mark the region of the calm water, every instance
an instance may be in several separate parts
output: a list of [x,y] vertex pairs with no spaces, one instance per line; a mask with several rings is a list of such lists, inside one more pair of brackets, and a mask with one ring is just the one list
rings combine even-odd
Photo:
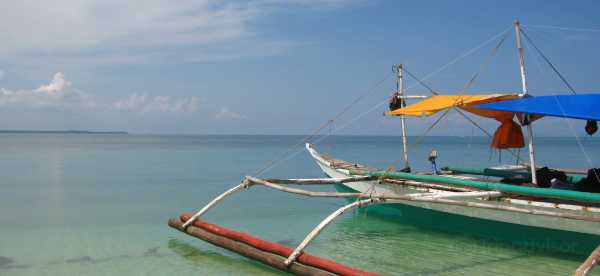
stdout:
[[[224,190],[232,186],[301,139],[293,136],[185,136],[0,134],[0,275],[191,275],[277,275],[281,273],[175,231],[166,225],[167,219],[185,211],[195,211]],[[585,257],[547,253],[422,229],[362,213],[353,213],[345,216],[331,225],[309,248],[309,252],[369,270],[391,275],[570,275]],[[234,196],[207,214],[206,220],[255,234],[262,238],[294,246],[325,216],[344,204],[344,200],[301,198],[257,187]],[[457,138],[433,137],[410,149],[414,167],[426,169],[426,154],[435,147],[439,152],[439,163],[478,167],[498,163],[499,156],[490,152],[487,139],[472,137]],[[316,145],[320,151],[384,168],[399,162],[401,151],[398,137],[332,137]],[[538,143],[538,159],[548,165],[577,168],[590,167],[575,140],[562,138],[539,138]],[[305,152],[301,152],[265,174],[271,177],[321,177],[321,173]],[[600,140],[585,138],[582,142],[593,165],[598,166]],[[510,154],[504,153],[501,161],[511,162]]]

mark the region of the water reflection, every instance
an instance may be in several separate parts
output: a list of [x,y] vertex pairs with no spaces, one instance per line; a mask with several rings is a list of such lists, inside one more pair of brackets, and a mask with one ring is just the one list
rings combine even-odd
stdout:
[[[189,263],[197,267],[202,267],[204,272],[206,273],[206,269],[213,269],[216,271],[222,271],[223,267],[228,267],[232,271],[244,271],[248,274],[265,275],[285,275],[284,273],[254,261],[244,258],[228,256],[214,251],[203,250],[177,239],[172,239],[168,241],[168,247],[171,251],[185,259]],[[237,267],[234,270],[233,267]]]

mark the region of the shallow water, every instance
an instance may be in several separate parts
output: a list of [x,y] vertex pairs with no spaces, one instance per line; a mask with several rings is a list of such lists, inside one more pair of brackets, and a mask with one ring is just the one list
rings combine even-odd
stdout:
[[[238,183],[244,175],[252,174],[269,160],[278,156],[302,138],[294,136],[172,136],[126,135],[28,134],[0,134],[0,165],[2,177],[0,183],[0,275],[182,275],[192,273],[207,275],[279,275],[277,271],[187,236],[168,227],[166,221],[184,211],[193,212],[224,190]],[[494,242],[428,230],[356,211],[337,220],[308,248],[309,252],[361,268],[390,275],[570,275],[586,257],[537,251]],[[345,203],[342,199],[308,199],[256,187],[233,196],[207,214],[207,220],[292,246],[296,245],[324,217]],[[439,165],[472,166],[478,167],[498,163],[498,156],[489,154],[488,139],[473,137],[430,137],[411,149],[412,167],[428,170],[426,155],[433,147],[439,151]],[[393,165],[400,167],[400,140],[396,137],[331,137],[316,146],[319,150],[342,158],[385,168]],[[600,140],[587,138],[582,139],[589,161],[585,158],[575,140],[563,138],[538,138],[538,159],[551,166],[578,168],[597,166]],[[270,177],[321,177],[321,173],[304,151],[264,174]],[[501,157],[506,163],[512,160],[507,152]]]

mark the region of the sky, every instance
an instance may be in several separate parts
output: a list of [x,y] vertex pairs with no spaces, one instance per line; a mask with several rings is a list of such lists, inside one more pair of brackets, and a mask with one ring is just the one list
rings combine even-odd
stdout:
[[[333,118],[333,123],[322,129],[323,133],[351,135],[399,135],[399,118],[382,116],[388,96],[396,89],[392,66],[401,63],[416,77],[425,79],[426,84],[442,94],[465,93],[521,92],[518,61],[512,22],[519,18],[525,31],[579,93],[600,92],[598,77],[600,34],[600,1],[474,1],[290,0],[207,1],[203,0],[168,1],[76,0],[33,1],[0,1],[0,129],[79,130],[116,130],[137,133],[178,134],[309,134]],[[531,45],[526,44],[526,67],[530,93],[536,95],[569,92]],[[454,111],[431,131],[432,135],[483,135]],[[534,127],[540,135],[582,134],[584,122],[545,119]],[[436,118],[408,119],[409,134],[421,135]],[[428,95],[428,90],[407,77],[407,94]],[[493,120],[472,117],[492,133],[497,124]],[[465,84],[479,71],[479,78],[465,91]],[[490,53],[504,39],[495,56]]]

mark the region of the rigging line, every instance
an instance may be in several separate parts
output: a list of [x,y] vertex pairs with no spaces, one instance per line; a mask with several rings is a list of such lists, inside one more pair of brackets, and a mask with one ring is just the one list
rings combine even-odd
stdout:
[[[339,131],[347,127],[363,117],[374,111],[382,106],[388,102],[388,99],[384,99],[384,100],[373,106],[373,107],[366,111],[353,118],[349,121],[343,125],[339,127],[334,129],[327,135],[325,135],[316,140],[314,140],[314,143],[320,142],[324,140],[330,136],[334,133]],[[414,88],[417,84],[413,84],[406,89],[409,89]],[[403,71],[406,71],[405,67]]]
[[[481,72],[485,71],[497,53],[500,47],[502,46],[508,35],[508,29],[502,33],[504,34],[502,38],[492,50],[487,60],[482,65],[479,71],[474,74],[461,93],[461,94],[467,91],[474,83],[476,79],[477,79]],[[456,109],[458,113],[464,117],[487,135],[492,138],[492,135],[480,126],[460,110]],[[432,88],[424,83],[418,78],[408,70],[405,70],[409,75],[418,82],[429,90],[433,95],[439,95]]]
[[377,83],[364,93],[358,97],[352,102],[347,106],[332,119],[329,121],[332,122],[338,119],[342,115],[348,111],[353,105],[357,103],[371,93],[380,85],[385,81],[392,75],[395,73],[391,72],[383,78],[377,82]]
[[544,29],[528,28],[521,24],[522,28],[527,28],[528,31],[536,37],[538,41],[552,42],[556,40],[556,33],[553,33],[547,29]]
[[485,129],[476,122],[471,118],[459,109],[458,108],[454,108],[454,110],[455,110],[469,121],[475,126],[479,129],[485,134],[489,137],[492,137],[492,135]]
[[[464,94],[467,90],[471,88],[475,81],[479,76],[483,72],[487,69],[493,60],[499,49],[503,44],[509,34],[508,31],[505,31],[503,36],[497,44],[492,50],[486,61],[482,64],[479,70],[473,76],[465,86],[460,94]],[[486,130],[473,120],[461,110],[458,108],[451,108],[458,112],[458,113],[483,132],[489,137],[493,136]],[[438,95],[433,89],[422,82],[413,74],[407,71],[408,74],[418,82],[429,90],[433,95]],[[518,157],[512,150],[507,150],[514,156],[512,157]],[[434,125],[438,123],[436,122]]]
[[324,123],[309,135],[304,138],[300,141],[289,148],[282,154],[278,157],[269,161],[261,168],[254,174],[257,176],[259,176],[276,165],[276,164],[285,159],[287,155],[291,154],[294,150],[305,143],[309,141],[315,136],[322,130],[331,124],[338,119],[350,109],[354,105],[365,97],[370,94],[393,74],[393,72],[388,74],[383,78],[377,82],[372,86],[364,93],[360,95],[356,98],[348,105],[338,113],[331,119]]
[[[503,35],[505,35],[492,52],[492,57],[496,53],[498,48],[500,47],[507,36],[509,28],[487,40],[483,43],[474,48],[441,67],[437,70],[429,74],[425,77],[421,79],[417,77],[411,72],[404,67],[404,71],[419,84],[423,86],[428,89],[431,93],[435,95],[439,95],[439,93],[435,92],[430,86],[424,83],[424,80],[442,71],[447,67],[455,63],[461,59],[475,52],[492,41]],[[356,117],[342,127],[335,129],[334,132],[335,132],[344,128],[362,117],[378,108],[388,100],[385,100],[372,108]],[[415,84],[406,89],[412,88],[418,84]],[[461,112],[458,112],[463,116],[467,116]],[[326,138],[326,136],[318,140],[320,141]],[[445,116],[441,116],[438,120],[443,118]],[[467,120],[471,121],[468,117]],[[434,126],[438,123],[436,122]],[[475,126],[479,127],[478,125]]]
[[522,33],[526,39],[533,47],[538,53],[548,64],[552,69],[559,77],[563,82],[571,91],[573,94],[577,94],[575,90],[570,84],[557,69],[553,64],[543,53],[533,42],[526,32],[521,28]]
[[497,53],[500,47],[502,46],[508,35],[507,31],[505,34],[500,40],[497,44],[492,50],[486,61],[482,64],[478,72],[476,72],[470,80],[465,87],[463,92],[465,92],[471,88],[475,81],[479,76],[479,75],[487,69],[493,60]]
[[[387,103],[387,98],[386,100],[376,105],[372,108],[362,113],[347,123],[339,127],[332,130],[329,134],[323,135],[313,141],[314,144],[319,143],[331,136],[332,136],[332,132],[336,132],[341,130],[355,122],[357,120],[379,108],[384,104]],[[278,162],[283,162],[288,160],[296,156],[302,152],[303,148],[296,148],[294,152],[294,149],[289,150],[290,154],[281,158]],[[261,173],[265,173],[275,167],[278,163],[274,163],[269,166],[263,169]]]
[[[425,76],[420,82],[421,82],[435,75],[464,58],[472,54],[480,49],[492,41],[499,37],[508,32],[511,27],[509,27],[468,51],[460,55],[446,64],[434,71]],[[269,169],[291,152],[299,145],[309,140],[313,137],[321,130],[334,121],[330,120],[327,122],[310,136],[304,139],[300,142],[295,145],[290,149],[283,155],[275,161],[268,162],[270,164],[261,169],[257,173],[259,175],[263,173],[268,169]],[[386,100],[378,104],[373,108],[366,112],[365,112],[353,119],[342,127],[337,128],[333,131],[335,132],[344,128],[355,121],[367,114],[371,112],[382,105],[387,102],[387,98]],[[336,119],[348,110],[350,109],[347,107],[335,117]],[[322,137],[313,142],[321,141],[331,135],[326,135]],[[386,78],[376,85],[377,86],[382,82],[389,77],[389,74]],[[359,101],[358,100],[354,100],[351,105]],[[416,85],[413,85],[407,89],[410,89]],[[363,95],[358,98],[362,99]]]
[[[418,78],[409,71],[404,68],[405,73],[406,72],[420,84],[429,89],[432,94],[437,95],[437,93],[430,87],[423,82],[432,77],[455,63],[477,51],[492,41],[503,35],[507,34],[512,27],[512,26],[505,29],[499,33],[494,35],[480,44],[466,52],[465,52],[436,70],[428,74],[421,79]],[[361,117],[373,111],[374,109],[373,107],[371,110],[360,115],[357,117]],[[376,105],[375,108],[376,108],[384,104],[388,99]],[[413,88],[418,84],[415,84],[407,88],[407,90]]]
[[511,27],[509,27],[485,41],[477,46],[466,52],[460,55],[456,58],[434,71],[427,75],[422,79],[420,80],[424,81],[444,70],[448,67],[454,64],[464,58],[472,54],[480,49],[492,41],[493,41],[507,32],[511,29],[512,29],[512,25]]
[[[446,109],[434,122],[434,123],[427,128],[422,134],[418,136],[416,141],[414,142],[416,143],[411,144],[412,148],[415,149],[422,144],[422,143],[432,129],[436,126],[446,117],[450,110],[451,109]],[[403,160],[401,159],[396,159],[396,160],[392,162],[392,166],[396,166]]]
[[[571,120],[568,119],[564,117],[562,119],[566,121],[572,133],[576,140],[578,145],[586,160],[588,164],[592,169],[597,181],[600,181],[600,177],[597,173],[593,168],[594,167],[592,161],[584,147],[579,137],[573,127]],[[556,97],[554,97],[555,100],[560,109],[562,114],[565,115],[565,112],[563,107]]]
[[[368,110],[360,114],[349,121],[345,124],[333,130],[334,133],[339,131],[347,127],[363,117],[374,111],[379,108],[383,105],[388,102],[387,99],[383,101],[374,106]],[[315,143],[320,142],[321,142],[327,138],[332,135],[325,135],[321,137],[320,137],[316,140],[314,140]]]
[[415,76],[415,75],[405,68],[403,68],[404,71],[419,84],[428,89],[431,94],[435,95],[439,95],[439,93],[438,93],[431,88],[431,87]]
[[[544,75],[545,71],[544,73],[540,60],[541,57],[540,57],[539,53],[535,52],[535,55],[532,56],[534,57],[533,59],[535,62],[537,66],[540,75]],[[523,43],[523,45],[526,51],[526,53],[533,52],[530,48],[527,43]]]
[[540,28],[553,29],[567,31],[583,31],[596,32],[600,32],[600,29],[588,28],[583,28],[563,27],[558,26],[542,25],[534,25],[529,24],[525,25],[521,25],[524,27],[528,27],[527,28],[531,27],[536,28]]
[[[468,83],[465,86],[461,94],[466,92],[467,90],[471,88],[475,81],[479,76],[481,72],[483,72],[488,68],[499,49],[502,46],[508,35],[507,31],[502,38],[498,43],[495,48],[493,48],[489,56],[485,62],[481,66],[479,71],[475,73]],[[456,111],[471,123],[484,132],[488,137],[492,137],[492,135],[463,112],[459,108],[454,108]]]
[[[509,33],[507,31],[497,44],[492,50],[486,61],[482,64],[478,72],[476,72],[470,80],[465,86],[462,93],[464,93],[472,87],[476,80],[480,75],[483,72],[487,69],[493,60],[496,55],[498,51],[505,41]],[[471,123],[485,133],[489,138],[493,136],[486,130],[468,116],[461,110],[457,108],[454,108],[455,110]]]
[[[433,124],[428,127],[422,134],[418,136],[416,142],[412,144],[411,145],[414,149],[421,145],[421,144],[427,136],[432,129],[436,126],[446,117],[450,110],[450,108],[445,110],[444,111],[436,120],[435,120]],[[395,166],[399,164],[402,160],[403,159],[397,159],[392,163],[394,167]]]
[[[490,63],[492,59],[495,55],[505,40],[508,34],[506,30],[504,36],[493,50],[492,50],[490,58],[483,64],[482,69],[474,75],[465,87],[463,92],[467,90],[474,82],[477,77],[481,71],[485,70]],[[425,84],[417,77],[409,71],[405,69],[406,72],[414,79],[429,90],[433,95],[440,95],[436,92],[432,88]],[[482,131],[490,137],[493,136],[480,126],[460,110],[456,109],[458,113],[464,117]]]
[[[487,135],[488,137],[492,138],[493,136],[486,130],[464,113],[463,111],[458,108],[452,108],[455,110],[474,125]],[[519,158],[518,153],[515,153],[513,150],[509,149],[505,149],[514,156],[512,157]]]
[[[339,131],[347,127],[356,121],[370,113],[379,108],[383,105],[389,101],[386,99],[364,112],[353,118],[345,124],[332,130],[327,134],[321,136],[313,141],[314,144],[321,142],[326,139],[334,133]],[[296,148],[303,143],[308,142],[309,139],[305,139],[287,150],[285,155],[289,154],[289,156],[282,155],[277,162],[273,162],[259,171],[260,174],[264,173],[268,171],[277,165],[277,163],[285,161],[290,159],[295,156],[303,150],[302,148]],[[334,120],[330,120],[323,126],[318,130],[322,129],[326,126],[331,124]],[[311,138],[315,137],[318,131],[317,131],[308,138]],[[385,79],[389,78],[389,74],[384,80],[380,81],[377,86],[381,84]],[[411,88],[417,85],[416,84],[409,87]]]
[[416,147],[421,144],[424,140],[425,138],[434,127],[445,118],[451,109],[446,109],[443,114],[436,119],[433,124],[429,126],[427,130],[421,135],[418,138],[414,145],[414,147]]

